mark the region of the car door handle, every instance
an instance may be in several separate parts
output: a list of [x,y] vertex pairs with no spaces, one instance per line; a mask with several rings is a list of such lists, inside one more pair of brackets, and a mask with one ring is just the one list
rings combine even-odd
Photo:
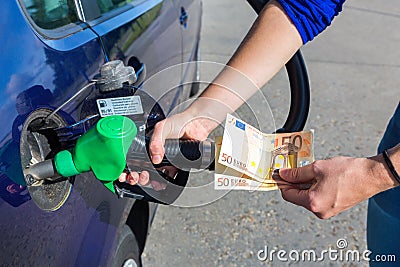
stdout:
[[180,22],[181,25],[185,28],[187,27],[188,15],[184,7],[181,7]]

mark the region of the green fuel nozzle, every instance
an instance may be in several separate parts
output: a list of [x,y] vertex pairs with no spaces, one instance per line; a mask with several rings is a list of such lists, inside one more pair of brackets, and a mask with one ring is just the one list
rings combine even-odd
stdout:
[[93,171],[94,175],[111,191],[115,193],[113,183],[123,171],[126,165],[126,155],[131,144],[137,133],[137,129],[135,123],[129,118],[122,116],[110,116],[100,119],[95,126],[77,140],[75,147],[72,151],[68,150],[64,150],[56,154],[54,161],[54,165],[57,172],[62,176],[67,177],[76,175],[84,172]]
[[[36,125],[37,116],[42,117],[41,113],[35,114],[27,125],[26,130],[29,135],[37,132],[41,138],[48,139],[50,147],[47,155],[40,154],[40,158],[34,157],[29,141],[24,142],[27,147],[22,154],[27,159],[23,167],[24,178],[29,191],[38,206],[45,210],[57,210],[66,200],[72,187],[70,177],[86,172],[92,171],[95,177],[120,198],[127,197],[161,203],[171,203],[179,196],[187,182],[190,169],[205,169],[214,170],[214,143],[208,140],[202,141],[173,139],[165,140],[164,148],[165,154],[161,163],[153,165],[149,151],[150,137],[145,134],[151,133],[151,128],[159,121],[166,118],[162,108],[153,98],[144,91],[137,88],[134,84],[137,78],[132,67],[126,66],[120,61],[110,61],[103,65],[99,74],[95,78],[96,91],[85,99],[82,105],[80,117],[86,119],[68,126],[62,115],[53,111],[38,122],[46,122],[50,118],[61,118],[53,125],[47,125],[42,130],[42,125]],[[84,129],[80,127],[87,118],[94,118],[98,116],[98,111],[94,107],[99,104],[97,100],[116,99],[129,96],[135,106],[138,99],[137,107],[145,110],[140,114],[128,114],[130,118],[122,116],[111,116],[100,119],[96,125],[77,139],[77,135]],[[151,180],[167,185],[160,193],[148,186],[139,186],[117,181],[120,175],[126,168],[148,172]],[[137,136],[138,131],[134,122],[136,117],[141,126],[146,120],[145,131]],[[58,152],[61,145],[64,149],[69,146],[72,140],[76,140],[74,147],[70,149]],[[51,195],[57,195],[54,201],[47,196],[47,192],[54,189]],[[58,192],[62,186],[63,193]],[[170,167],[175,169],[169,172]]]
[[[214,169],[214,143],[209,141],[169,139],[164,142],[165,156],[160,164],[148,166],[151,160],[148,154],[149,138],[145,136],[137,136],[137,128],[135,124],[130,118],[122,116],[109,116],[99,120],[95,126],[78,138],[74,148],[58,152],[54,158],[42,161],[31,166],[24,171],[25,179],[29,188],[42,185],[43,183],[60,181],[60,177],[71,177],[85,172],[92,171],[95,177],[103,183],[105,187],[122,198],[129,197],[161,203],[171,203],[180,193],[187,181],[188,173],[191,169]],[[137,161],[145,162],[143,166],[133,165],[149,172],[152,180],[168,184],[174,184],[166,195],[154,191],[155,195],[163,199],[157,199],[142,188],[118,182],[119,176],[129,164],[138,164]],[[178,170],[178,176],[170,177],[158,168],[162,168],[166,166],[172,166]]]

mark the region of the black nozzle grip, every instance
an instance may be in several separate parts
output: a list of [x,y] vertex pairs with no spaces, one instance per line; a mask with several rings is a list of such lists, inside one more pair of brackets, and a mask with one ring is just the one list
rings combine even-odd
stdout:
[[208,141],[189,140],[173,139],[166,139],[164,148],[165,150],[165,155],[162,164],[168,163],[182,170],[199,169],[205,169],[214,170],[215,147],[214,142]]
[[[168,139],[165,142],[165,154],[161,163],[155,165],[151,163],[149,150],[150,138],[143,136],[136,136],[132,143],[127,154],[127,168],[132,167],[139,168],[146,170],[150,173],[150,179],[158,181],[167,185],[165,190],[155,191],[154,189],[117,181],[114,182],[114,187],[117,193],[120,198],[127,197],[158,203],[167,204],[173,203],[180,194],[188,181],[189,171],[192,169],[203,169],[214,170],[215,147],[214,142],[207,141]],[[178,169],[177,173],[174,177],[170,177],[161,170],[165,166],[172,166]]]
[[[164,157],[161,163],[154,166],[156,168],[163,166],[173,166],[181,170],[189,171],[191,169],[203,169],[214,170],[215,147],[215,143],[207,140],[203,141],[178,139],[166,139],[164,147],[165,152]],[[145,160],[144,154],[148,154],[148,161],[151,157],[149,147],[151,138],[142,136],[136,136],[128,152],[127,157],[131,159],[140,159]]]

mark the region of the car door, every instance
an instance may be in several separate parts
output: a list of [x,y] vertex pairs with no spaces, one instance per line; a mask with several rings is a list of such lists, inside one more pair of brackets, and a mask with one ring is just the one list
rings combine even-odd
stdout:
[[145,81],[140,88],[153,96],[167,113],[182,100],[182,90],[179,86],[182,80],[182,38],[179,8],[170,0],[142,0],[132,1],[108,0],[67,1],[45,0],[5,1],[0,18],[0,33],[3,43],[0,60],[2,75],[0,80],[1,106],[0,120],[2,124],[0,131],[0,227],[1,245],[0,256],[2,265],[67,266],[81,265],[92,266],[102,266],[110,264],[119,251],[121,226],[128,224],[135,233],[142,251],[151,214],[149,205],[125,199],[121,200],[111,193],[88,172],[69,179],[27,188],[22,169],[52,156],[58,145],[59,129],[72,133],[76,126],[82,125],[82,112],[86,100],[94,89],[88,85],[98,72],[105,61],[121,58],[125,64],[134,66],[139,76],[139,82]]
[[92,5],[88,5],[83,8],[83,12],[89,11],[98,10],[97,14],[91,15],[93,19],[87,19],[88,24],[90,24],[95,32],[101,37],[102,42],[110,60],[120,59],[127,65],[132,65],[138,70],[137,66],[144,66],[147,73],[141,72],[139,79],[148,81],[143,84],[143,90],[145,91],[158,101],[166,114],[171,108],[179,103],[181,94],[178,86],[181,81],[182,70],[180,65],[182,61],[182,40],[179,21],[179,13],[172,0],[167,0],[163,1],[157,0],[120,1],[101,0],[97,1],[92,1]]
[[[72,125],[80,121],[80,108],[91,90],[82,90],[95,75],[107,57],[102,48],[97,34],[86,24],[79,20],[75,5],[77,1],[31,0],[3,2],[0,18],[0,34],[3,45],[0,54],[0,64],[2,71],[0,82],[1,105],[0,120],[2,124],[0,128],[0,266],[104,266],[111,262],[117,250],[120,227],[127,219],[134,201],[119,200],[99,183],[88,173],[58,183],[41,185],[28,192],[22,169],[50,155],[54,139],[46,129],[35,128],[37,122],[50,123],[55,127]],[[143,219],[148,219],[148,211],[143,213]],[[53,115],[49,117],[52,111],[58,111]]]
[[179,13],[182,36],[182,59],[183,63],[182,83],[184,87],[183,92],[192,96],[196,94],[199,90],[200,68],[200,53],[199,46],[201,25],[202,3],[200,0],[174,0],[175,4],[179,8]]
[[197,59],[197,53],[199,43],[200,35],[202,8],[202,2],[199,0],[175,0],[175,5],[179,8],[180,16],[180,22],[182,31],[183,41],[183,61],[186,62],[192,61]]

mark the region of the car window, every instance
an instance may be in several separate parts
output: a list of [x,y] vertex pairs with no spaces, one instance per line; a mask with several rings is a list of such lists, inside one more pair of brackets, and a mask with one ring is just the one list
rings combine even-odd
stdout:
[[136,2],[138,1],[130,0],[97,0],[98,5],[102,14],[106,13],[112,10],[116,9],[125,5],[129,3]]
[[[39,28],[46,30],[53,30],[65,26],[69,24],[78,22],[80,19],[84,21],[87,19],[91,20],[101,16],[111,11],[115,11],[120,8],[129,6],[131,7],[136,6],[147,0],[94,0],[89,1],[83,0],[79,1],[73,0],[20,0],[28,14]],[[84,15],[80,18],[79,14],[82,14],[82,10]]]
[[79,20],[77,14],[74,0],[21,0],[24,6],[29,15],[38,27],[48,30],[59,28],[68,24],[77,22]]
[[131,7],[136,6],[148,0],[96,0],[101,14],[104,14],[122,7]]

